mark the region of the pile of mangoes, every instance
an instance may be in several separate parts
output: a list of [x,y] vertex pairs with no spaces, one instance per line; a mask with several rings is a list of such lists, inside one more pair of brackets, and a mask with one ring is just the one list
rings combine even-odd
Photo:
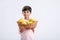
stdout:
[[32,18],[28,19],[30,20],[26,20],[22,18],[17,21],[18,22],[21,24],[27,25],[36,21],[36,19]]

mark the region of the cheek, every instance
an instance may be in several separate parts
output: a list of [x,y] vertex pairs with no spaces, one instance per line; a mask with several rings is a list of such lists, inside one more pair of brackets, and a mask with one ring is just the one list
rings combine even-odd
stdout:
[[28,14],[23,13],[24,16],[29,16],[31,14],[27,13]]
[[26,16],[26,14],[23,15]]
[[29,16],[27,14],[23,14],[25,16]]
[[25,16],[24,12],[23,15],[24,16]]
[[31,14],[26,14],[28,16]]
[[31,13],[27,14],[30,15],[30,14]]

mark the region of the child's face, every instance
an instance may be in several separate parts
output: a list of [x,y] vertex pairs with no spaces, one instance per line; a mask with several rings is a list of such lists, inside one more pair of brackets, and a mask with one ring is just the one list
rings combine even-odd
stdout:
[[22,12],[24,17],[26,17],[26,18],[30,16],[31,12],[28,10]]

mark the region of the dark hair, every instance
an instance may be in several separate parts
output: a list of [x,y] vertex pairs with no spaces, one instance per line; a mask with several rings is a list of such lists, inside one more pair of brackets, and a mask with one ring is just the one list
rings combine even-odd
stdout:
[[22,10],[23,11],[27,11],[27,10],[31,12],[32,10],[33,9],[29,6],[24,6]]

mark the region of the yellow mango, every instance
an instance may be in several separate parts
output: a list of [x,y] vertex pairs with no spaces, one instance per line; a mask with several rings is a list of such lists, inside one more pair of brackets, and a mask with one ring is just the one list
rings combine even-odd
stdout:
[[28,24],[33,23],[29,21]]
[[22,18],[17,21],[19,22],[23,22],[25,20]]
[[23,22],[25,20],[21,18],[19,21],[19,22]]
[[27,26],[27,22],[29,21],[25,20],[24,21]]
[[31,22],[35,22],[36,20],[32,18],[30,18],[29,21]]
[[22,18],[17,21],[20,22],[22,24],[27,25],[36,21],[35,19],[31,18],[29,20],[25,20]]
[[24,21],[24,22],[21,23],[27,25],[25,24],[28,24]]

